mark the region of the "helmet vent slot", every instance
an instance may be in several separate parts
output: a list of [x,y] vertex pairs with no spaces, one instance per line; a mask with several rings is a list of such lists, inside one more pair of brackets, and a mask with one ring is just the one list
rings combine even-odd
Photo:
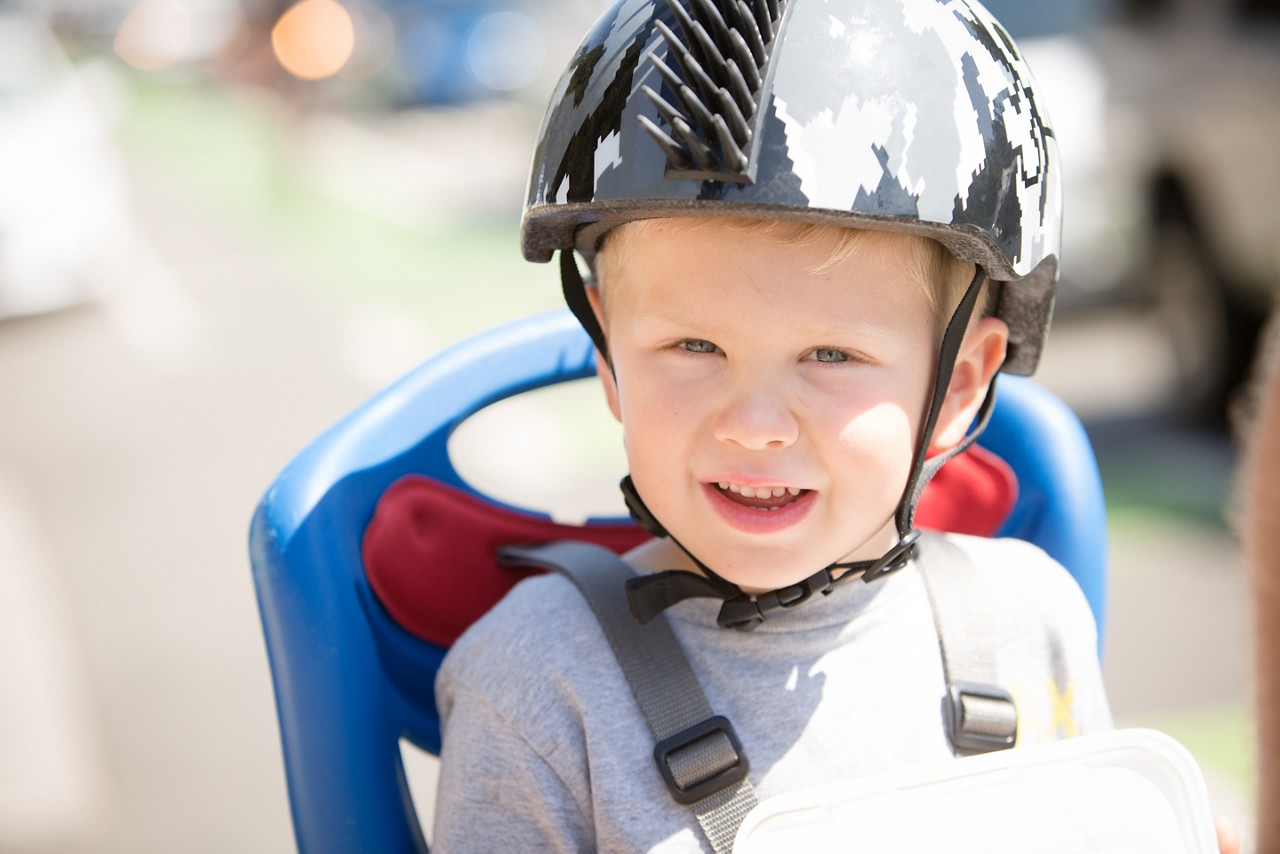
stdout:
[[641,89],[666,127],[645,116],[638,117],[641,125],[667,156],[668,178],[752,182],[751,156],[755,120],[759,111],[759,97],[786,0],[688,0],[688,9],[678,0],[665,0],[677,25],[673,28],[659,19],[654,22],[667,55],[659,56],[658,45],[646,57],[663,81],[668,98],[646,84]]

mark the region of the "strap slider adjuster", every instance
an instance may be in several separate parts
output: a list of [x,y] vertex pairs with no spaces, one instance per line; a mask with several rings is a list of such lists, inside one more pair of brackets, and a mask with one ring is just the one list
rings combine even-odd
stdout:
[[817,594],[828,595],[836,582],[829,569],[824,568],[806,579],[783,588],[754,596],[743,593],[726,600],[717,619],[719,626],[744,631],[752,631],[765,621],[767,614],[796,607]]
[[917,543],[921,535],[919,529],[912,529],[891,549],[862,574],[862,579],[865,583],[869,583],[898,570],[905,566],[914,554]]
[[759,595],[757,599],[762,614],[777,610],[787,609],[798,606],[809,599],[816,593],[830,594],[834,581],[829,569],[824,569],[799,582],[777,590]]
[[740,782],[746,778],[749,770],[749,763],[730,721],[722,716],[714,716],[656,743],[654,754],[660,773],[674,800],[683,805],[690,805]]
[[997,686],[958,681],[951,685],[946,704],[949,735],[953,746],[958,753],[967,754],[986,753],[1013,747],[1017,739],[1018,718],[1016,706],[1011,695]]

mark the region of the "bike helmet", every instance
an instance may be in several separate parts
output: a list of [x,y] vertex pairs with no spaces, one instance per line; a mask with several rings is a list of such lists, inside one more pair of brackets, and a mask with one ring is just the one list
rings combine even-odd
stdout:
[[[795,221],[907,232],[933,238],[979,271],[943,337],[925,428],[897,517],[900,545],[871,566],[832,565],[800,585],[750,598],[694,559],[727,602],[721,624],[750,627],[770,609],[807,599],[816,588],[828,593],[837,570],[869,580],[906,562],[914,545],[914,502],[941,461],[924,453],[983,277],[995,284],[994,313],[1010,327],[1009,352],[1002,370],[1028,376],[1036,368],[1051,316],[1061,234],[1061,191],[1056,142],[1028,69],[1008,34],[981,5],[970,0],[617,0],[590,31],[558,84],[540,130],[522,225],[522,251],[530,261],[547,262],[559,250],[566,299],[607,360],[607,344],[587,301],[574,252],[591,261],[603,235],[618,224],[639,219],[711,216]],[[627,480],[623,484],[632,512],[652,531],[664,533]]]

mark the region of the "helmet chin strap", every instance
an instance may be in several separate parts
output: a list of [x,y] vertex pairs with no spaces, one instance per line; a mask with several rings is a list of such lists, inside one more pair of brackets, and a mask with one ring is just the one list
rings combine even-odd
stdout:
[[[973,428],[958,445],[931,458],[927,453],[949,387],[955,363],[986,276],[980,266],[949,321],[940,345],[932,392],[905,489],[894,516],[899,542],[878,559],[830,564],[800,582],[760,594],[749,594],[708,567],[661,524],[643,501],[629,475],[619,484],[629,511],[638,524],[655,537],[669,539],[688,556],[702,574],[681,570],[668,570],[631,579],[626,583],[630,611],[640,623],[647,623],[672,606],[688,598],[716,598],[724,601],[717,622],[723,627],[746,631],[755,630],[771,613],[792,609],[818,594],[829,595],[838,584],[858,577],[868,583],[902,568],[912,559],[920,533],[914,526],[915,509],[924,488],[946,461],[967,449],[985,429],[995,406],[995,379],[990,383]],[[612,371],[605,338],[587,298],[584,283],[570,249],[561,251],[561,274],[566,300]]]
[[858,577],[870,580],[902,567],[911,559],[919,533],[913,530],[878,560],[833,563],[798,583],[759,594],[749,594],[711,569],[659,523],[641,499],[631,478],[626,476],[620,486],[631,514],[644,529],[655,536],[668,538],[689,557],[702,574],[681,570],[667,570],[630,579],[627,583],[628,602],[633,616],[643,625],[673,605],[688,598],[706,597],[722,599],[724,603],[717,620],[722,627],[748,631],[755,629],[772,612],[797,606],[817,593],[829,594],[838,582]]
[[581,325],[590,337],[600,356],[613,371],[606,338],[586,292],[586,284],[579,269],[572,249],[563,249],[560,253],[560,267],[562,290],[566,303]]

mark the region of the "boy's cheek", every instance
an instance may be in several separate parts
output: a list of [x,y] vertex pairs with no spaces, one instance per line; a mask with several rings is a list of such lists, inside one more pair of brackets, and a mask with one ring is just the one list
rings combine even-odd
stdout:
[[650,365],[642,368],[620,372],[618,397],[624,404],[622,408],[632,417],[650,418],[660,415],[670,417],[688,413],[700,402],[705,405],[712,391],[705,377],[696,370],[674,370],[662,365]]

